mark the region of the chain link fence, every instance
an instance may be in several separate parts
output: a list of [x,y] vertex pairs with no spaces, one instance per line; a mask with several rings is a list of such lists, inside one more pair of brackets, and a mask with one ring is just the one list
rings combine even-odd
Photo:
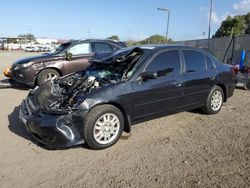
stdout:
[[[225,60],[224,63],[226,63],[239,64],[241,58],[241,54],[243,50],[247,50],[246,51],[247,56],[250,56],[250,35],[245,35],[243,36],[239,36],[235,37],[234,44],[232,43],[229,48],[229,45],[232,38],[233,37],[228,37],[214,38],[210,39],[210,44],[208,49],[208,40],[206,39],[194,40],[180,41],[176,41],[175,44],[190,46],[207,50],[210,52],[221,61]],[[246,57],[248,59],[246,63],[250,66],[250,57]],[[225,55],[225,54],[228,48],[228,52],[226,56]],[[231,63],[230,60],[231,56],[232,57],[233,57]]]

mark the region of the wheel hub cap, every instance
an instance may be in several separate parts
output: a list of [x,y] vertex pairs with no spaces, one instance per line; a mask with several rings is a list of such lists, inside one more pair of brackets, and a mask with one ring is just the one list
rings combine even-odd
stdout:
[[222,104],[222,99],[223,101],[222,97],[222,93],[218,90],[216,91],[212,94],[211,101],[211,107],[213,111],[215,111],[219,110]]
[[44,82],[48,82],[47,81],[56,79],[58,76],[56,74],[52,73],[47,73],[49,74],[46,74],[44,78]]
[[115,114],[111,113],[107,113],[103,115],[96,121],[93,131],[94,139],[100,144],[107,144],[113,141],[118,136],[120,127],[120,123],[119,119]]

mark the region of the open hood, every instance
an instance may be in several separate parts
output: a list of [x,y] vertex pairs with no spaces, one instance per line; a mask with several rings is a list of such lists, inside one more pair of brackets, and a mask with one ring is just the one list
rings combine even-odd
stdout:
[[35,103],[40,108],[51,113],[52,111],[57,112],[62,112],[74,110],[80,104],[85,100],[85,95],[89,93],[94,90],[99,89],[106,86],[111,84],[115,84],[123,80],[128,77],[129,72],[131,75],[131,71],[141,56],[142,56],[143,52],[140,48],[133,48],[114,55],[112,57],[101,60],[93,60],[92,64],[88,70],[84,72],[72,74],[61,78],[57,80],[53,80],[44,84],[39,87],[34,89],[33,94]]

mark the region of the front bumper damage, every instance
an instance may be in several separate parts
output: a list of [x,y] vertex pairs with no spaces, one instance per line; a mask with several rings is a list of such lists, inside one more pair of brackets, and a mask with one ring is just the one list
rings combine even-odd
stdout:
[[37,140],[41,143],[52,148],[65,148],[73,146],[80,145],[84,143],[83,134],[83,126],[84,118],[88,112],[81,111],[83,112],[73,112],[68,114],[62,115],[57,115],[47,114],[42,112],[36,108],[32,101],[32,96],[28,95],[26,99],[21,103],[20,113],[19,117],[21,121],[25,126],[28,132]]
[[4,70],[4,75],[9,78],[11,78],[11,67],[8,68]]

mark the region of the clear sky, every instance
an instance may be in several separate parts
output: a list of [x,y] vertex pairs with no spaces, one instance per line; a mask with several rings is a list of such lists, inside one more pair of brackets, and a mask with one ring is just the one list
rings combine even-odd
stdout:
[[[169,35],[175,40],[202,38],[207,37],[208,25],[208,13],[210,0],[122,0],[93,0],[89,1],[85,0],[4,0],[0,2],[0,36],[17,36],[17,35],[31,32],[37,37],[73,39],[88,38],[105,38],[114,34],[119,36],[122,40],[126,40],[130,39],[137,40],[143,39],[151,35],[156,34],[165,35],[166,30],[167,14],[157,10],[158,7],[171,9]],[[216,30],[222,21],[228,14],[232,15],[243,14],[250,11],[250,0],[214,0],[212,20],[212,35]],[[205,31],[205,36],[203,34]]]

